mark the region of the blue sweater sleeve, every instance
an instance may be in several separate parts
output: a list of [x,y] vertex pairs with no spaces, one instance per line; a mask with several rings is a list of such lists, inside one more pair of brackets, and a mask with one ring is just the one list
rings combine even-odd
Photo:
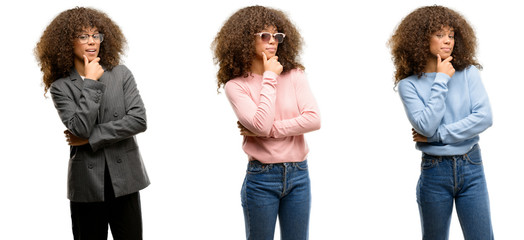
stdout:
[[441,142],[445,144],[451,144],[463,141],[475,137],[492,125],[492,116],[491,109],[488,97],[484,87],[482,83],[478,69],[474,67],[469,67],[466,71],[466,76],[468,89],[464,89],[465,91],[469,91],[471,106],[471,113],[467,116],[455,122],[440,125],[435,135],[427,140],[431,142]]
[[445,101],[447,96],[448,88],[447,84],[450,78],[449,76],[443,73],[437,73],[431,87],[430,95],[427,101],[424,101],[423,98],[417,90],[413,82],[405,80],[400,81],[399,86],[399,93],[405,109],[408,118],[411,124],[416,131],[421,134],[428,137],[432,136],[435,134],[441,123],[446,110],[446,106]]

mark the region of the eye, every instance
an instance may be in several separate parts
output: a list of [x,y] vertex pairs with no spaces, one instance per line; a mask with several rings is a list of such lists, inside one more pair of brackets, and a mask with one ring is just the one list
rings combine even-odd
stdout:
[[100,37],[100,35],[98,34],[94,34],[92,35],[94,39],[99,39]]
[[276,33],[274,36],[278,43],[282,43],[284,39],[285,35],[286,34],[280,33]]
[[85,40],[88,39],[88,36],[86,35],[80,35],[77,37],[81,40]]
[[264,41],[269,41],[271,39],[272,35],[269,33],[262,33],[261,35],[261,39]]
[[450,35],[449,37],[450,39],[454,39],[456,37],[454,35]]

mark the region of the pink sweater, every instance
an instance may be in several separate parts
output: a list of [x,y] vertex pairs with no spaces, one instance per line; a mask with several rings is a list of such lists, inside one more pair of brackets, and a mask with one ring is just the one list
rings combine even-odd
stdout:
[[303,134],[320,128],[320,117],[317,104],[307,82],[304,71],[295,69],[279,76],[271,71],[264,72],[263,76],[252,74],[246,78],[240,77],[228,81],[225,86],[225,92],[240,123],[259,137],[244,137],[243,144],[243,149],[249,157],[249,160],[257,160],[264,163],[299,162],[305,160],[309,150],[304,138]]

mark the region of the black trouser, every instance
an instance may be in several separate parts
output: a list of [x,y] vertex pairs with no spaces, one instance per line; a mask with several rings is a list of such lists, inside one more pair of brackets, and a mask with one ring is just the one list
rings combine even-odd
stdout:
[[70,202],[73,233],[75,240],[107,240],[108,230],[108,224],[111,228],[111,232],[114,240],[142,240],[142,223],[140,201],[140,197],[138,192],[115,198],[109,174],[106,165],[105,176],[105,201],[92,203]]

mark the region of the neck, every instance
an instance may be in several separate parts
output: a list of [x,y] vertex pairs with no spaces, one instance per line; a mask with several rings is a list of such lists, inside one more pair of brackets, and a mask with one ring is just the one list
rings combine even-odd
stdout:
[[74,61],[74,66],[77,71],[78,72],[80,76],[85,76],[85,66],[83,61],[78,61],[80,60],[76,59]]
[[250,71],[255,74],[262,75],[263,75],[264,71],[264,65],[262,59],[256,58],[255,58],[252,63]]
[[437,62],[436,58],[429,58],[426,63],[424,70],[425,74],[426,73],[436,72],[437,70]]

